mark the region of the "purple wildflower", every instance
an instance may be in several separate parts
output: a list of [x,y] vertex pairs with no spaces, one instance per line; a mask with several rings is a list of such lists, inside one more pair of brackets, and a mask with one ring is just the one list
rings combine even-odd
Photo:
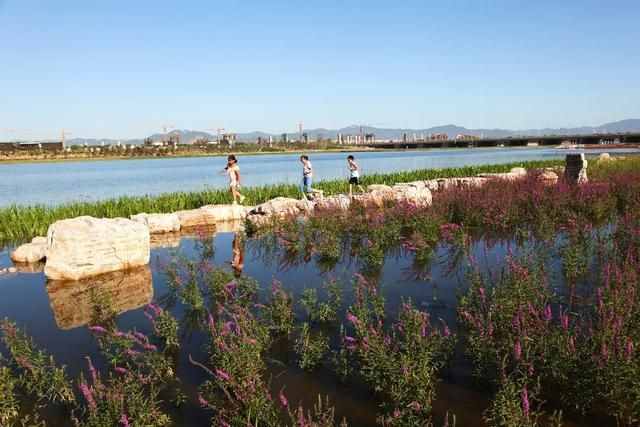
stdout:
[[625,348],[625,356],[628,362],[632,358],[634,350],[634,345],[632,339],[629,337],[628,336]]
[[91,332],[102,334],[107,333],[107,331],[104,327],[97,325],[93,326],[90,326],[89,329]]
[[281,404],[284,408],[288,408],[289,403],[283,391],[284,390],[280,390],[279,395],[279,399]]
[[202,395],[198,394],[198,402],[201,407],[205,407],[209,406],[209,402],[208,401],[204,399]]
[[127,415],[123,413],[119,421],[120,421],[120,424],[124,427],[130,427],[130,424]]
[[93,382],[95,384],[97,384],[98,381],[97,376],[97,372],[95,368],[92,363],[91,359],[89,356],[85,356],[86,359],[88,364],[88,368]]
[[517,362],[518,361],[521,359],[522,349],[521,344],[519,340],[517,340],[514,345],[514,358]]
[[79,386],[80,390],[88,404],[89,408],[93,411],[96,410],[97,406],[92,391],[86,383],[82,382],[81,382]]
[[123,374],[125,374],[129,371],[128,370],[122,367],[115,367],[114,369],[117,373],[125,375]]
[[526,385],[525,385],[521,393],[521,399],[523,414],[526,418],[528,418],[530,413],[530,405],[527,388]]
[[548,322],[549,321],[552,319],[552,315],[551,306],[547,304],[545,307],[543,315],[543,319]]
[[224,381],[230,381],[231,378],[229,374],[226,372],[220,369],[216,369],[216,376],[220,379]]

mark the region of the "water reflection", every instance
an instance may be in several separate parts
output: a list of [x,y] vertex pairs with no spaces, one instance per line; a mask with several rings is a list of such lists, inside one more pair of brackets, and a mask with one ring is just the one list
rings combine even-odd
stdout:
[[116,314],[120,314],[143,307],[151,302],[153,298],[152,274],[149,265],[135,269],[110,273],[80,281],[49,281],[46,287],[50,304],[57,326],[61,329],[66,330],[85,325],[91,321],[94,304],[97,299],[108,299],[110,307]]

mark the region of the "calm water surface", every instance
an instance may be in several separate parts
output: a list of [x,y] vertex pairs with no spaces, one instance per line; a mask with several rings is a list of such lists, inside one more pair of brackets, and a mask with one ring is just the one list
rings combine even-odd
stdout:
[[[225,165],[225,157],[199,157],[195,158],[181,158],[48,163],[0,164],[0,207],[15,204],[58,204],[71,201],[92,201],[126,195],[157,194],[176,191],[193,191],[208,188],[227,188],[227,178],[221,172]],[[536,148],[484,148],[480,149],[438,149],[423,151],[370,152],[355,153],[363,173],[386,172],[427,168],[438,168],[532,160],[560,158],[567,154],[567,150]],[[243,185],[250,186],[277,183],[298,183],[301,175],[301,167],[298,154],[239,156]],[[346,178],[348,174],[345,161],[346,153],[315,153],[310,156],[314,166],[314,179]],[[594,154],[600,150],[588,150]]]
[[[54,356],[57,363],[66,365],[71,377],[76,377],[85,367],[84,355],[90,355],[99,368],[105,368],[105,363],[87,326],[91,311],[90,288],[95,287],[111,294],[113,307],[118,312],[117,323],[120,330],[136,329],[144,333],[151,333],[151,326],[143,314],[143,307],[153,301],[163,301],[171,294],[164,266],[178,254],[198,261],[202,255],[194,238],[186,237],[163,242],[169,246],[153,248],[151,265],[133,271],[116,273],[84,282],[68,283],[47,282],[39,267],[31,267],[13,275],[0,276],[0,318],[9,317],[33,336],[36,343]],[[388,256],[378,278],[386,301],[386,310],[393,319],[404,297],[409,298],[419,307],[428,310],[435,322],[441,317],[455,330],[457,292],[466,286],[462,271],[450,268],[450,255],[444,248],[440,248],[427,268],[416,269],[412,257],[400,253]],[[301,400],[306,407],[311,408],[319,394],[329,397],[339,417],[346,416],[351,426],[375,426],[378,401],[366,388],[353,384],[343,385],[328,366],[310,373],[298,369],[290,341],[275,346],[269,357],[280,362],[271,365],[268,374],[272,380],[272,390],[275,394],[285,385],[290,399]],[[352,280],[357,268],[357,261],[348,257],[326,271],[315,260],[284,263],[282,253],[276,248],[266,246],[259,240],[247,239],[242,247],[244,255],[244,274],[260,282],[262,300],[266,297],[273,279],[278,279],[297,302],[305,288],[318,288],[331,277],[344,284],[344,300],[339,312],[343,313],[353,300]],[[451,368],[445,371],[435,404],[436,421],[448,411],[455,412],[459,426],[483,426],[482,413],[489,403],[490,392],[475,385],[471,377],[471,368],[459,348]],[[174,414],[180,425],[199,426],[210,425],[209,415],[195,405],[197,388],[205,379],[203,372],[188,362],[189,354],[196,360],[206,361],[205,347],[206,337],[201,331],[189,329],[185,323],[186,307],[179,302],[167,308],[181,321],[182,346],[177,363],[177,372],[191,401]],[[505,254],[510,250],[519,251],[506,241],[490,245],[479,242],[474,247],[475,256],[487,270],[503,263]],[[233,255],[234,232],[221,232],[211,236],[216,251],[208,260],[219,268],[228,269]],[[569,427],[605,425],[601,420],[588,421],[579,419],[565,425]],[[65,427],[69,422],[53,414],[48,425]],[[7,249],[0,253],[0,267],[10,266]],[[6,349],[0,343],[0,352],[6,354]],[[298,319],[303,319],[302,313],[298,312]]]

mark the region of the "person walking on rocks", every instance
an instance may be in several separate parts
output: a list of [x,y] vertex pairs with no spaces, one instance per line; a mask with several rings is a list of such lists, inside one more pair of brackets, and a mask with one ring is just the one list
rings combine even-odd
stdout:
[[353,155],[349,155],[347,158],[347,162],[349,170],[349,198],[353,197],[353,185],[357,186],[358,190],[363,193],[365,192],[364,189],[360,183],[360,172],[358,164],[356,163]]
[[303,176],[302,187],[305,198],[308,198],[308,195],[313,192],[311,185],[312,185],[313,168],[308,156],[303,154],[300,158],[300,160],[303,166]]
[[244,202],[245,198],[240,192],[240,169],[238,165],[238,161],[233,154],[228,156],[227,167],[226,165],[225,170],[229,178],[229,185],[230,191],[233,197],[233,205],[238,205],[238,199],[241,205]]

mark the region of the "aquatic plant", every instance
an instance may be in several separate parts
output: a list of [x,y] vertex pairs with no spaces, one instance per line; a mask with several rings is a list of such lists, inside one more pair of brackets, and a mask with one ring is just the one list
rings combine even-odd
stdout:
[[311,331],[309,324],[305,322],[301,326],[298,338],[296,340],[294,348],[299,358],[299,367],[306,370],[312,370],[320,363],[322,359],[329,350],[328,339],[321,331]]
[[64,368],[57,367],[53,358],[44,351],[37,348],[32,339],[21,330],[11,321],[4,319],[0,324],[0,331],[2,335],[2,341],[10,352],[12,359],[12,364],[20,370],[19,384],[34,399],[41,402],[50,402],[66,404],[72,404],[75,400],[71,385]]

